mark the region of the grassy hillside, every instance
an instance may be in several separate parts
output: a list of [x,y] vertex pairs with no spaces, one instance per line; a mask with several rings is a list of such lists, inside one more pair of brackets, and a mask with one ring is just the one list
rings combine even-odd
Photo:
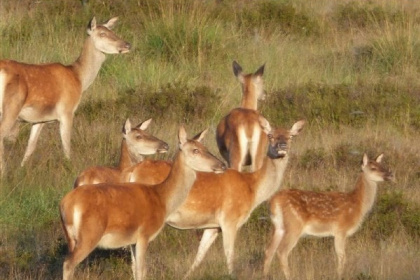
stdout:
[[[2,0],[0,4],[0,59],[11,59],[31,63],[59,62],[70,65],[78,56],[86,35],[86,26],[93,15],[100,22],[119,15],[115,32],[133,45],[132,52],[122,55],[109,55],[94,83],[86,92],[76,113],[73,130],[71,162],[64,159],[57,124],[48,124],[42,132],[35,153],[23,169],[20,164],[29,135],[30,125],[22,123],[17,141],[5,143],[7,170],[0,187],[0,279],[60,279],[63,259],[67,250],[59,219],[58,202],[71,188],[75,178],[84,168],[94,165],[114,166],[118,161],[122,125],[128,116],[134,124],[153,117],[149,131],[170,144],[170,154],[153,157],[163,159],[172,158],[176,145],[176,131],[181,123],[186,124],[189,135],[210,127],[205,144],[218,155],[214,137],[215,128],[221,117],[239,104],[241,88],[232,71],[232,61],[237,60],[248,74],[265,63],[264,79],[267,98],[259,104],[260,110],[274,126],[290,127],[296,120],[305,119],[307,124],[301,134],[294,140],[291,159],[283,184],[284,188],[348,191],[354,186],[364,152],[373,157],[383,152],[386,164],[396,173],[397,183],[380,184],[376,204],[360,230],[348,241],[345,277],[349,279],[420,279],[420,188],[420,2],[407,0],[335,1],[272,0],[192,1],[182,0],[110,1],[62,1]],[[167,227],[150,245],[148,253],[148,279],[180,279],[192,264],[202,231],[180,231]],[[271,227],[266,204],[257,209],[238,235],[235,265],[238,279],[262,279],[262,265]],[[290,257],[291,274],[297,279],[335,279],[335,258],[332,239],[301,239]],[[130,255],[126,250],[97,250],[78,266],[76,277],[83,279],[127,279],[131,278]],[[191,279],[229,279],[221,239],[219,238]],[[283,277],[276,260],[269,275],[273,279]]]

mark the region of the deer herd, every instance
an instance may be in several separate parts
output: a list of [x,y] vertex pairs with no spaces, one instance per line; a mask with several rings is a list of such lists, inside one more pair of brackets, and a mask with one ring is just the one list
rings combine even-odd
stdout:
[[[85,169],[76,179],[73,188],[61,201],[59,207],[62,225],[68,245],[68,252],[63,265],[63,279],[72,279],[76,266],[97,247],[110,248],[131,247],[133,279],[144,279],[146,274],[145,257],[149,242],[156,238],[165,224],[178,229],[204,229],[194,262],[183,278],[188,278],[200,264],[220,232],[223,238],[223,246],[229,274],[234,275],[234,255],[235,241],[238,231],[246,222],[255,208],[268,200],[273,228],[270,241],[265,252],[263,275],[267,278],[275,252],[279,259],[280,266],[287,280],[292,278],[287,257],[302,235],[323,236],[333,236],[337,261],[337,275],[342,278],[345,261],[345,239],[356,232],[374,203],[378,182],[394,179],[393,174],[382,165],[383,154],[372,160],[365,154],[362,159],[361,172],[352,192],[316,192],[293,189],[281,190],[283,176],[288,164],[292,139],[302,131],[306,121],[299,120],[288,129],[272,127],[269,122],[258,110],[258,100],[264,99],[263,78],[264,64],[255,73],[244,74],[240,65],[234,60],[232,70],[242,87],[242,100],[240,106],[231,110],[218,124],[215,137],[220,154],[226,160],[227,165],[211,154],[201,142],[208,130],[188,139],[185,127],[179,126],[177,151],[172,161],[144,159],[147,154],[166,153],[169,149],[168,144],[145,131],[151,123],[151,118],[134,127],[128,118],[123,126],[120,159],[118,167],[95,166]],[[35,65],[8,60],[0,60],[0,99],[1,103],[0,146],[0,168],[2,175],[7,167],[4,158],[4,138],[17,136],[18,120],[29,122],[32,126],[27,147],[21,165],[23,166],[33,152],[41,130],[45,123],[58,120],[65,157],[70,158],[70,138],[74,114],[80,102],[82,93],[92,84],[105,59],[105,54],[128,53],[132,46],[120,38],[111,30],[118,18],[113,18],[101,25],[93,18],[88,25],[86,39],[79,57],[73,64],[66,66],[58,63]]]

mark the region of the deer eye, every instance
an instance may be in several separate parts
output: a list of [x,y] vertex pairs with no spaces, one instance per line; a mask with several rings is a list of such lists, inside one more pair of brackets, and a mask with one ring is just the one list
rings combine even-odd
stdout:
[[272,134],[268,134],[268,138],[271,139],[273,139],[273,135]]
[[101,37],[105,37],[106,35],[106,33],[104,32],[100,32],[99,36]]
[[193,149],[193,153],[195,154],[199,154],[200,153],[199,149]]
[[137,140],[141,140],[142,138],[142,136],[141,135],[137,135],[136,138]]

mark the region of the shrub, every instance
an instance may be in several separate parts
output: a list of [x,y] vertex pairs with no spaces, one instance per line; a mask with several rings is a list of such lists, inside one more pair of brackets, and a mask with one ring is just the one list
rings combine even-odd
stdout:
[[129,89],[124,92],[119,94],[117,100],[111,100],[92,102],[88,102],[81,106],[78,113],[82,115],[91,124],[94,120],[101,119],[106,120],[116,112],[121,116],[131,116],[135,112],[141,110],[147,112],[149,117],[162,121],[167,120],[173,122],[193,123],[193,121],[211,119],[214,115],[220,98],[216,92],[208,87],[204,86],[199,86],[191,89],[187,86],[179,83],[167,84],[156,91],[145,89]]
[[278,1],[259,1],[252,5],[246,6],[243,10],[240,19],[240,26],[242,26],[246,29],[253,32],[255,28],[260,29],[262,28],[270,30],[270,29],[282,32],[286,34],[309,35],[315,35],[319,33],[320,26],[309,14],[298,10],[292,4],[286,3],[282,3]]
[[321,124],[352,125],[350,126],[359,127],[365,123],[367,119],[389,121],[400,127],[404,127],[407,125],[415,127],[420,127],[420,106],[418,94],[410,89],[392,82],[385,80],[372,84],[364,84],[360,83],[355,85],[342,84],[332,85],[309,82],[309,83],[299,86],[293,86],[267,94],[267,102],[261,105],[261,110],[268,119],[277,121],[283,123],[302,118],[309,120],[316,121]]
[[372,216],[368,224],[367,229],[373,239],[378,240],[382,240],[389,237],[398,229],[403,229],[413,238],[420,238],[420,209],[417,205],[413,205],[404,200],[402,192],[396,191],[391,192],[387,192],[378,196],[378,200],[373,209]]
[[401,22],[405,16],[403,12],[392,8],[387,9],[381,6],[376,6],[374,2],[368,1],[361,2],[355,1],[351,1],[346,3],[339,6],[335,12],[334,17],[339,27],[346,29],[351,28],[368,28],[374,26],[381,26],[386,22],[390,23],[394,23]]

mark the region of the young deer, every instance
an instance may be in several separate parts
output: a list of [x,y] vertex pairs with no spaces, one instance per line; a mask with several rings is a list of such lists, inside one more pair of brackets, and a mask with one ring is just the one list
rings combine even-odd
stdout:
[[268,274],[271,262],[276,251],[286,279],[290,279],[290,270],[288,264],[288,256],[302,235],[321,236],[334,236],[335,249],[338,261],[337,273],[341,280],[345,262],[345,242],[347,237],[355,233],[361,225],[365,216],[372,209],[376,194],[378,182],[390,180],[394,180],[393,174],[381,165],[383,154],[379,155],[375,161],[368,159],[366,153],[363,157],[362,172],[359,176],[354,190],[348,193],[338,192],[316,192],[290,189],[280,191],[271,198],[270,203],[271,218],[274,228],[271,241],[267,248],[264,266],[264,275]]
[[250,171],[254,171],[261,167],[263,161],[265,148],[267,144],[265,135],[261,131],[258,121],[259,115],[257,111],[257,103],[258,99],[264,99],[263,81],[262,77],[264,70],[264,65],[259,68],[255,73],[246,75],[242,74],[242,68],[235,60],[233,63],[233,70],[235,75],[241,83],[243,95],[240,108],[235,108],[218,123],[216,134],[216,139],[219,150],[224,159],[228,162],[230,167],[238,171],[242,170],[243,165],[251,165]]
[[145,155],[150,155],[158,153],[165,153],[168,151],[169,147],[167,143],[153,136],[145,131],[151,123],[152,119],[149,119],[133,128],[129,119],[127,119],[123,127],[122,133],[123,138],[121,144],[121,153],[118,167],[104,167],[100,166],[90,167],[86,169],[79,175],[74,184],[74,188],[82,185],[91,184],[108,183],[125,182],[122,178],[123,171],[139,162],[143,161]]
[[72,279],[75,267],[93,251],[95,247],[116,248],[131,245],[132,253],[134,279],[142,279],[145,275],[145,256],[148,243],[156,237],[163,227],[166,219],[172,212],[180,206],[185,199],[196,178],[196,171],[221,173],[226,169],[224,164],[210,153],[200,142],[204,136],[205,131],[196,136],[193,140],[188,140],[185,130],[182,126],[178,132],[179,142],[179,150],[175,157],[170,173],[165,181],[151,188],[145,185],[132,183],[84,185],[73,190],[64,197],[60,204],[60,211],[62,224],[68,244],[69,252],[63,264],[63,279]]
[[60,133],[65,156],[70,159],[71,150],[70,145],[71,131],[74,114],[79,104],[83,92],[90,86],[97,75],[105,59],[105,54],[127,53],[131,48],[130,44],[119,38],[111,29],[117,21],[117,17],[108,20],[104,25],[97,25],[95,17],[90,21],[87,30],[89,36],[85,41],[80,57],[71,65],[65,66],[59,63],[45,64],[40,65],[26,64],[10,60],[0,60],[0,112],[1,116],[0,131],[0,169],[3,173],[4,165],[4,147],[3,140],[10,135],[12,129],[17,133],[17,118],[33,124],[32,126],[28,143],[21,165],[23,166],[34,150],[40,133],[45,123],[52,121],[60,121]]
[[[225,173],[221,174],[198,173],[197,178],[185,202],[167,218],[167,224],[179,229],[205,229],[194,261],[185,278],[189,276],[202,261],[207,251],[215,240],[220,230],[223,234],[223,244],[229,272],[233,274],[234,245],[237,232],[247,220],[254,209],[263,202],[271,197],[280,187],[288,161],[288,155],[292,137],[298,135],[304,125],[304,121],[297,121],[290,130],[280,129],[271,130],[270,126],[264,118],[260,117],[261,125],[268,134],[269,146],[262,168],[252,173],[242,173],[233,169],[228,169]],[[166,164],[158,165],[159,169],[152,174],[158,174],[161,179],[165,177],[169,169]],[[136,172],[147,173],[143,168],[134,168],[131,179],[143,181],[144,177]]]

